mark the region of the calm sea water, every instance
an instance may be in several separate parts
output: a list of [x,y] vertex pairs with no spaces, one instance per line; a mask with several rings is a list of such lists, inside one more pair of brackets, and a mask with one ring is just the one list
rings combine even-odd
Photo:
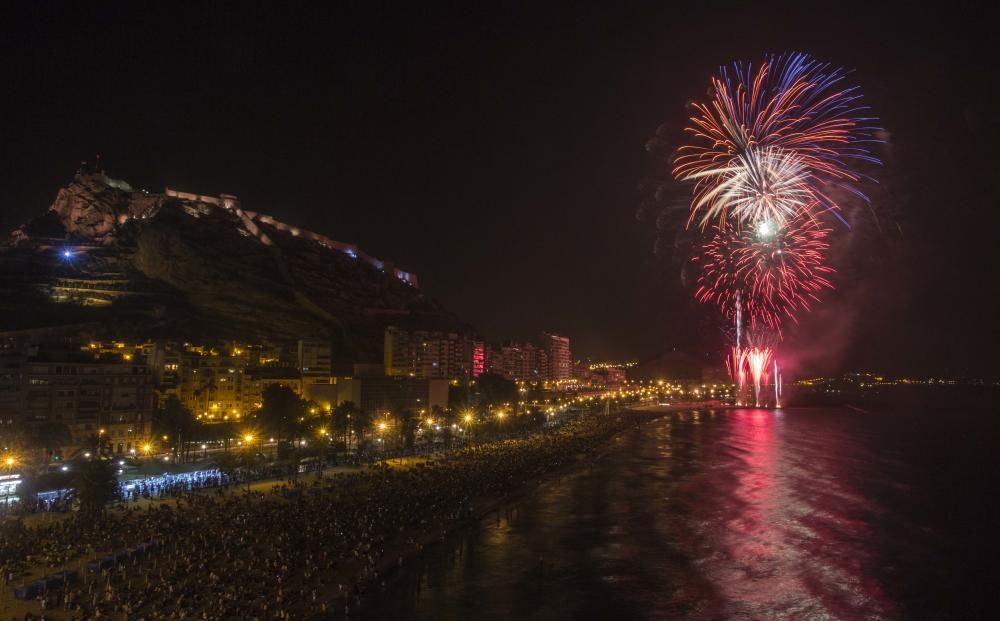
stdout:
[[674,414],[618,436],[591,467],[580,467],[546,483],[507,508],[458,533],[410,562],[363,610],[364,619],[997,619],[1000,509],[996,449],[1000,428],[991,412],[934,412],[909,416],[868,414],[832,409],[746,410]]

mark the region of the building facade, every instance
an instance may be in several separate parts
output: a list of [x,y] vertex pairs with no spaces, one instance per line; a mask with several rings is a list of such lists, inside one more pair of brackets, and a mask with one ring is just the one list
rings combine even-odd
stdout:
[[28,434],[41,428],[64,427],[68,434],[66,447],[78,447],[96,437],[109,444],[113,453],[128,453],[150,437],[154,399],[154,383],[150,368],[144,364],[105,357],[89,360],[77,356],[64,359],[51,359],[27,357],[4,360],[0,387],[0,417],[7,431]]
[[573,375],[573,362],[570,347],[570,339],[566,337],[550,333],[543,333],[541,339],[542,349],[546,352],[548,368],[545,379],[553,381],[563,381],[571,379]]
[[514,381],[545,381],[550,379],[551,370],[548,351],[531,343],[508,343],[499,348],[490,348],[486,363],[487,372],[497,374]]
[[189,350],[184,353],[179,371],[179,382],[177,394],[182,403],[204,422],[221,422],[231,420],[239,420],[247,415],[247,401],[245,397],[246,367],[245,361],[237,357],[196,350]]
[[422,331],[410,331],[391,326],[385,330],[383,362],[386,376],[407,377],[426,379],[466,379],[480,375],[483,371],[485,363],[484,345],[481,341],[467,335],[448,332]]
[[332,371],[331,361],[332,349],[330,341],[311,339],[302,339],[297,342],[297,366],[304,382],[309,383],[329,383]]

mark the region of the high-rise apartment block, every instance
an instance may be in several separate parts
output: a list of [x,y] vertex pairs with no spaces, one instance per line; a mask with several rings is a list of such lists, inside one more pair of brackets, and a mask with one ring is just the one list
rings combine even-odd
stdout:
[[483,343],[475,338],[460,333],[427,331],[410,331],[390,326],[384,332],[384,366],[386,375],[430,379],[466,379],[476,377],[482,373],[485,365],[485,355]]
[[540,340],[540,344],[526,343],[508,343],[500,347],[487,347],[485,354],[485,371],[503,376],[508,379],[518,381],[559,381],[572,379],[573,373],[572,358],[567,337],[545,333]]
[[541,340],[542,349],[546,352],[549,369],[547,379],[558,381],[568,380],[572,378],[573,362],[570,350],[570,338],[550,333],[543,333]]

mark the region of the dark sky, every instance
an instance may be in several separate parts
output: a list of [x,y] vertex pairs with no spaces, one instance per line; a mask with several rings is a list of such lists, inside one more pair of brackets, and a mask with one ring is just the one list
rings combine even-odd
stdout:
[[662,174],[661,162],[644,148],[660,125],[668,138],[683,125],[686,101],[704,96],[710,76],[721,63],[795,49],[851,69],[891,137],[873,206],[879,223],[859,226],[830,305],[808,317],[787,339],[803,351],[803,371],[854,368],[946,374],[998,374],[996,278],[1000,169],[997,123],[997,57],[986,11],[949,2],[927,9],[822,3],[631,3],[563,4],[409,3],[409,8],[332,2],[327,13],[300,3],[273,10],[247,2],[185,9],[180,4],[82,3],[22,7],[5,15],[2,40],[2,226],[5,231],[45,209],[81,160],[100,152],[112,175],[159,192],[165,185],[205,193],[234,192],[251,208],[350,242],[419,274],[424,288],[494,340],[529,337],[544,329],[568,334],[580,355],[645,357],[675,347],[710,355],[708,307],[696,307],[681,282],[680,253],[670,250],[673,231],[656,231],[655,217],[637,218],[644,182]]

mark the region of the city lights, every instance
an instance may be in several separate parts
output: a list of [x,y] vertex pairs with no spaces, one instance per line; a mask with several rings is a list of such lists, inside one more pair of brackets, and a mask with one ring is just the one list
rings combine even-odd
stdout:
[[0,246],[0,619],[288,620],[562,618],[987,618],[995,604],[997,417],[1000,383],[994,276],[1000,263],[996,200],[995,27],[984,2],[901,7],[872,3],[602,3],[599,7],[365,4],[318,6],[149,7],[139,3],[58,6],[24,1],[7,10],[6,227]]

